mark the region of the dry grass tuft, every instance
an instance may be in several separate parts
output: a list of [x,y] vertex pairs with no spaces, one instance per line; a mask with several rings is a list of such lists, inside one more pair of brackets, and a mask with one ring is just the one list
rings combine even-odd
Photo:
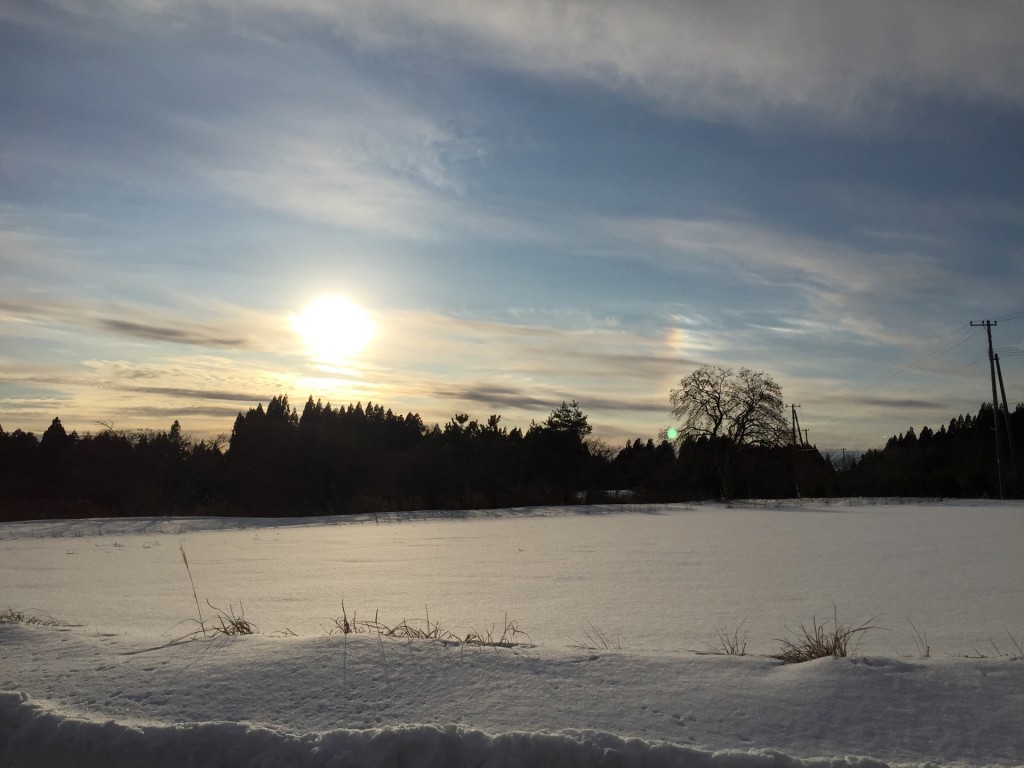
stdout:
[[588,627],[584,629],[584,640],[578,640],[573,637],[571,646],[583,650],[595,651],[598,650],[623,650],[624,646],[619,638],[613,639],[596,627],[588,620],[587,623]]
[[863,633],[870,630],[883,628],[872,624],[874,619],[857,626],[841,624],[838,619],[835,605],[831,630],[826,627],[830,624],[827,620],[819,624],[815,617],[810,628],[800,624],[798,631],[788,630],[796,636],[792,639],[778,639],[782,644],[781,652],[773,657],[788,663],[799,663],[826,657],[846,657],[856,650],[849,645]]
[[260,634],[258,627],[247,620],[244,615],[244,609],[240,601],[240,613],[236,616],[231,605],[227,612],[211,604],[209,600],[205,600],[207,604],[215,613],[215,618],[209,621],[205,630],[216,635],[230,636]]
[[66,623],[47,614],[41,615],[26,612],[9,608],[0,612],[0,623],[19,623],[29,625],[34,625],[52,627],[68,626]]
[[394,625],[390,625],[380,620],[378,611],[372,620],[359,620],[355,611],[349,618],[343,601],[341,616],[331,619],[331,626],[324,627],[328,635],[375,634],[379,637],[388,637],[421,640],[430,640],[448,644],[509,648],[523,644],[519,637],[525,638],[527,643],[532,644],[528,634],[519,629],[517,621],[509,620],[506,614],[503,632],[496,638],[494,629],[484,633],[473,630],[462,637],[444,628],[438,623],[431,620],[426,610],[424,620],[404,620]]
[[342,604],[342,616],[331,619],[333,626],[324,628],[328,635],[347,635],[357,633],[361,631],[358,625],[357,626],[354,612],[351,620],[349,619],[343,599]]
[[532,645],[532,640],[527,633],[519,629],[517,622],[509,619],[506,613],[502,634],[495,639],[493,628],[485,634],[472,631],[459,641],[464,644],[468,645],[509,648],[524,644],[517,639],[521,636],[525,638],[527,644]]
[[1022,642],[1010,631],[1008,627],[1004,626],[1004,629],[1016,651],[1015,660],[1024,658],[1024,646],[1022,646]]
[[240,601],[239,615],[236,615],[231,604],[227,612],[215,606],[207,599],[205,602],[214,613],[214,617],[208,621],[203,617],[188,559],[184,548],[181,544],[179,549],[188,574],[197,611],[197,619],[188,620],[198,625],[196,629],[178,640],[195,639],[199,637],[220,636],[233,636],[259,634],[259,628],[244,617],[244,609]]
[[995,652],[991,655],[984,653],[973,647],[973,654],[965,653],[957,654],[964,658],[974,659],[1007,658],[1014,661],[1024,658],[1024,647],[1022,647],[1021,641],[1010,631],[1008,627],[1003,626],[1013,648],[1016,649],[1016,653],[1006,653],[1002,651],[993,638],[989,636],[989,642]]
[[718,644],[706,644],[707,648],[703,651],[695,651],[701,655],[714,655],[743,656],[747,655],[746,650],[750,632],[744,627],[745,619],[731,632],[721,628],[716,629]]
[[931,654],[926,631],[919,631],[908,616],[907,620],[911,627],[915,637],[915,642],[918,652],[919,658],[929,658]]

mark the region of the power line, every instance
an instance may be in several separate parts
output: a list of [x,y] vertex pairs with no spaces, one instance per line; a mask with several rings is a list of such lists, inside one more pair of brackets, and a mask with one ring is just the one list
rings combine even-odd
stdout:
[[992,319],[995,322],[999,322],[1010,321],[1020,319],[1024,319],[1024,310],[1020,310],[1009,314],[993,316]]
[[[938,355],[951,350],[965,343],[979,334],[980,330],[967,325],[961,327],[954,333],[942,340],[934,347],[919,356],[889,372],[868,381],[858,386],[849,388],[838,393],[836,397],[841,398],[878,385],[892,379],[909,370],[916,368],[924,362]],[[913,399],[901,398],[902,399],[883,400],[862,411],[834,416],[824,419],[824,423],[832,423],[861,417],[874,412],[881,408],[911,403]],[[911,392],[918,391],[916,386]]]
[[[981,333],[981,327],[966,324],[938,342],[934,346],[908,362],[857,386],[836,393],[835,398],[842,398],[875,387],[919,366],[934,357],[950,351],[966,343]],[[849,412],[844,415],[835,415],[822,419],[823,425],[863,418],[889,408],[914,405],[916,400],[905,396],[920,391],[920,385],[905,392],[903,397],[879,399],[864,409]],[[1024,319],[1024,309],[991,317],[993,322],[1009,322]],[[1010,347],[998,353],[1005,357],[1024,356],[1024,347]],[[988,355],[983,355],[964,366],[964,370],[972,369],[988,359]]]

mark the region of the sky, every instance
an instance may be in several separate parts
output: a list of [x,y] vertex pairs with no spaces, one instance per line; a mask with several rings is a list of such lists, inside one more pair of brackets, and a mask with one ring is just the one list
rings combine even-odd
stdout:
[[[578,400],[599,438],[614,447],[671,427],[669,392],[701,364],[762,370],[777,380],[812,442],[822,449],[881,447],[890,435],[976,411],[992,395],[985,329],[969,323],[992,320],[1010,407],[1024,399],[1024,4],[1017,2],[495,2],[371,0],[173,0],[3,0],[0,17],[0,427],[41,433],[54,417],[78,432],[180,426],[197,438],[229,433],[236,414],[282,393],[299,407],[310,396],[337,405],[372,402],[442,424],[458,412],[525,428],[565,401]],[[324,311],[324,297],[345,297],[347,314]]]

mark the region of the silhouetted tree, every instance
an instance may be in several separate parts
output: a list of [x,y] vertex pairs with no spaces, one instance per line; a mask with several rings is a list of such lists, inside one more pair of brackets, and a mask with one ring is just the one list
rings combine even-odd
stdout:
[[70,490],[72,454],[77,438],[76,434],[69,435],[65,430],[59,418],[54,418],[40,440],[38,455],[40,479],[48,494],[62,498],[67,496]]
[[732,495],[730,465],[739,449],[746,446],[768,447],[779,446],[786,442],[788,428],[783,413],[783,401],[780,386],[767,374],[743,368],[737,373],[719,366],[704,365],[682,380],[670,393],[671,415],[678,421],[677,440],[707,438],[712,449],[721,485],[722,496],[729,499]]
[[590,479],[588,471],[590,455],[585,438],[592,430],[587,417],[574,400],[570,405],[563,401],[542,424],[533,423],[525,435],[524,442],[532,473],[551,502],[568,503],[574,493],[589,489]]

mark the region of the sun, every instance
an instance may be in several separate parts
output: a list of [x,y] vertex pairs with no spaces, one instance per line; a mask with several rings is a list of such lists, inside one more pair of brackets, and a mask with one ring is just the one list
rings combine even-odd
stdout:
[[373,337],[377,327],[368,313],[361,307],[347,298],[339,295],[328,295],[316,299],[291,318],[292,327],[301,339],[310,354],[319,362],[336,363],[346,360],[363,349]]

